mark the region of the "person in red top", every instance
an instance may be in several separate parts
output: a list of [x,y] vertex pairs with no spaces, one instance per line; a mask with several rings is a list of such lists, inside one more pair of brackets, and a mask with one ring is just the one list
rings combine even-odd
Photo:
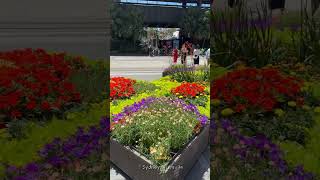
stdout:
[[176,64],[177,63],[178,55],[178,50],[176,47],[173,51],[173,63]]

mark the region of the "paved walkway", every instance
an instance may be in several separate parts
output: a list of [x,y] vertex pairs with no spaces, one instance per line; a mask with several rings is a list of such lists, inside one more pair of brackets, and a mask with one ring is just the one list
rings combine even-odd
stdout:
[[[170,66],[170,61],[172,61],[172,57],[168,56],[155,57],[141,56],[111,56],[110,69],[110,73],[111,77],[116,76],[121,76],[128,77],[140,80],[145,80],[150,81],[158,79],[162,77],[162,73],[164,69]],[[186,180],[210,180],[210,153],[208,148],[201,156],[198,161],[194,166],[187,176]],[[129,180],[129,178],[120,170],[113,166],[110,172],[110,180]],[[200,59],[200,64],[204,64],[206,58],[202,57]],[[190,55],[187,60],[188,64],[192,63]],[[180,59],[177,60],[180,61]]]
[[[121,76],[128,77],[140,80],[146,80],[150,81],[158,79],[162,77],[162,73],[164,69],[170,66],[170,62],[172,61],[172,57],[168,56],[153,57],[143,56],[111,56],[110,66],[111,76]],[[205,58],[201,56],[200,60],[200,64],[204,64]],[[188,56],[187,62],[189,65],[192,61],[190,56]],[[177,60],[180,61],[180,59]]]

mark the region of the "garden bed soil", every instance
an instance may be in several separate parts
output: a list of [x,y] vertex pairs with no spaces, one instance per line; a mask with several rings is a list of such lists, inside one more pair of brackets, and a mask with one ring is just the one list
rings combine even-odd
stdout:
[[153,180],[179,180],[183,179],[189,172],[198,159],[208,146],[209,134],[209,125],[206,125],[201,131],[200,133],[191,139],[184,149],[180,151],[175,155],[166,168],[165,172],[161,174],[160,169],[156,166],[149,160],[131,147],[124,146],[114,139],[110,139],[110,155],[111,162],[119,168],[131,178],[131,179],[136,180],[152,179]]

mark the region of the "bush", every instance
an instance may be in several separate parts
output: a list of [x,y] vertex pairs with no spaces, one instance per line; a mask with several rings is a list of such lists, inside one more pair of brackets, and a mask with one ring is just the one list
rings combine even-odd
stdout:
[[137,95],[138,94],[145,93],[149,93],[155,91],[157,89],[159,89],[159,87],[153,84],[146,81],[139,81],[134,84],[134,89]]
[[181,65],[174,65],[168,68],[163,72],[163,76],[167,76],[170,75],[170,78],[178,82],[200,82],[204,81],[209,82],[209,76],[210,76],[209,72],[209,67],[207,66],[201,66],[197,67],[193,66],[194,67],[188,67]]
[[107,68],[106,64],[102,61],[96,61],[95,64],[91,65],[86,65],[86,68],[81,68],[75,71],[71,74],[70,81],[74,84],[76,88],[81,94],[83,103],[95,103],[100,102],[107,98],[106,87],[107,79],[108,75]]
[[[217,64],[225,67],[229,66],[238,61],[245,62],[247,65],[255,67],[262,67],[270,63],[277,62],[286,57],[286,49],[274,37],[273,30],[271,26],[271,20],[268,11],[267,6],[259,7],[263,11],[259,11],[256,15],[246,8],[245,1],[241,1],[242,6],[240,5],[232,9],[219,13],[212,14],[211,25],[211,48],[214,53],[211,56]],[[255,9],[251,10],[255,12]]]

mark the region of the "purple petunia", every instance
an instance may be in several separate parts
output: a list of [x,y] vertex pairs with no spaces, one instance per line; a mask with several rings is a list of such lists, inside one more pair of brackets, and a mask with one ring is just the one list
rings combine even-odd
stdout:
[[[250,137],[242,135],[237,128],[232,125],[231,121],[226,119],[222,119],[219,123],[221,123],[221,127],[240,144],[243,146],[237,146],[233,149],[235,154],[242,158],[241,159],[245,160],[253,149],[258,151],[260,155],[260,158],[265,160],[270,161],[275,165],[281,174],[285,176],[289,180],[312,180],[316,177],[311,173],[305,172],[302,166],[298,166],[292,171],[289,170],[287,163],[283,158],[283,154],[281,150],[277,145],[273,143],[265,136],[260,134],[253,137]],[[212,128],[217,128],[213,124]],[[211,123],[215,123],[212,119]]]
[[55,138],[52,142],[47,144],[39,151],[40,161],[36,163],[34,162],[28,164],[23,167],[18,168],[14,166],[8,166],[6,171],[7,175],[13,179],[22,180],[31,180],[46,177],[45,173],[43,172],[48,164],[56,168],[60,168],[61,167],[69,164],[76,160],[88,157],[92,154],[99,152],[105,145],[108,141],[109,137],[109,131],[110,121],[108,117],[104,117],[100,120],[100,124],[97,126],[93,126],[89,127],[89,129],[85,131],[84,128],[79,127],[75,134],[71,136],[67,139],[63,140],[59,138]]

